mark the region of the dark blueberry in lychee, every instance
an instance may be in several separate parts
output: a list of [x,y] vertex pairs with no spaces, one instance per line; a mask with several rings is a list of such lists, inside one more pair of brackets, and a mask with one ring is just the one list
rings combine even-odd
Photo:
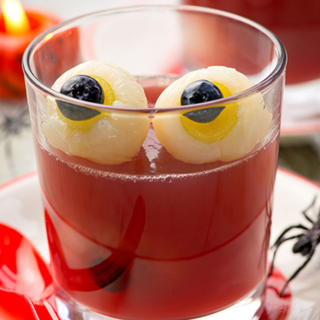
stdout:
[[104,100],[104,93],[102,88],[98,81],[91,77],[86,75],[77,75],[72,77],[65,82],[61,88],[60,93],[64,94],[70,97],[77,98],[75,99],[91,102],[103,104]]
[[[104,100],[104,93],[102,88],[98,81],[91,77],[86,75],[77,75],[72,77],[65,82],[61,88],[60,93],[64,94],[70,97],[80,100],[102,104],[103,104]],[[65,117],[71,120],[76,121],[81,121],[90,119],[101,113],[97,110],[93,109],[59,100],[57,100],[57,104],[60,111]]]
[[188,105],[200,103],[215,100],[222,98],[223,98],[223,96],[219,88],[214,84],[207,80],[198,80],[194,82],[193,82],[186,87],[182,93],[181,98],[181,105]]

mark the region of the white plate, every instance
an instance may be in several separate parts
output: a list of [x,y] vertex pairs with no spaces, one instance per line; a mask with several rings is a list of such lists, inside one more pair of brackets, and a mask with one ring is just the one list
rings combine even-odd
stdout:
[[310,81],[302,84],[294,85],[288,85],[285,87],[283,103],[281,127],[281,142],[284,144],[299,144],[312,141],[314,135],[320,133],[320,95],[319,93],[320,79]]
[[[14,227],[31,240],[47,262],[49,260],[49,256],[46,238],[44,220],[41,207],[40,190],[37,173],[33,172],[27,175],[0,186],[0,221]],[[280,233],[289,225],[301,223],[309,227],[309,223],[303,217],[301,213],[311,202],[316,194],[320,197],[320,186],[304,178],[286,171],[278,170],[275,189],[275,200],[271,240],[272,243]],[[291,284],[293,293],[292,308],[289,316],[287,320],[320,320],[320,256],[317,251],[310,263]],[[290,241],[279,250],[275,265],[288,277],[304,260],[300,255],[291,254],[291,250],[293,243]]]

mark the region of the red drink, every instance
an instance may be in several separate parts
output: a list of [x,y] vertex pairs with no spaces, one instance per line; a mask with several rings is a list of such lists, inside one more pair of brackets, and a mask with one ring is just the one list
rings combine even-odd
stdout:
[[319,39],[320,35],[320,2],[317,0],[309,0],[305,1],[295,0],[286,0],[274,1],[256,0],[252,1],[242,0],[184,0],[184,4],[196,5],[218,9],[234,13],[248,18],[261,24],[276,34],[284,44],[288,53],[289,59],[286,76],[286,80],[287,84],[293,84],[316,79],[320,77],[320,62],[319,58],[320,52],[320,47],[315,39]]
[[[76,157],[70,157],[56,150],[54,155],[37,145],[40,181],[43,190],[49,239],[54,273],[59,293],[63,292],[93,311],[119,318],[142,319],[171,319],[192,318],[217,311],[235,303],[249,295],[265,280],[272,207],[272,194],[277,164],[278,136],[272,137],[266,146],[253,152],[244,159],[230,163],[215,163],[199,165],[187,164],[176,160],[161,146],[150,127],[148,137],[134,160],[120,165],[104,166]],[[145,90],[151,105],[156,100],[161,89],[154,87]]]

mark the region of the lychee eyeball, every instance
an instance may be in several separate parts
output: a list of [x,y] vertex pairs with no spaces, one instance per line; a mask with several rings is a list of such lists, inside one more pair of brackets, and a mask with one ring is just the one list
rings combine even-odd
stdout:
[[[150,121],[147,114],[128,111],[117,111],[100,108],[87,108],[76,103],[67,103],[61,100],[56,100],[48,97],[46,118],[42,123],[41,127],[47,141],[54,147],[70,155],[82,157],[101,164],[118,164],[129,161],[135,156],[145,140],[150,125]],[[124,108],[148,108],[148,103],[143,89],[129,72],[110,62],[90,61],[81,64],[69,70],[59,77],[53,85],[52,89],[80,100],[95,102],[99,101],[106,105]],[[88,93],[93,86],[96,91]]]
[[[153,120],[154,130],[159,141],[173,157],[184,162],[197,164],[214,162],[219,160],[227,162],[242,158],[252,150],[258,142],[262,141],[268,132],[272,117],[271,112],[266,109],[263,97],[260,93],[255,93],[224,105],[204,108],[196,108],[196,103],[219,99],[220,95],[212,92],[218,89],[224,98],[241,92],[253,86],[252,82],[244,75],[234,69],[220,66],[213,66],[206,69],[202,69],[190,72],[173,83],[163,91],[156,103],[155,108],[166,108],[180,106],[188,99],[195,101],[195,109],[182,111],[158,112]],[[210,83],[203,86],[204,81]]]

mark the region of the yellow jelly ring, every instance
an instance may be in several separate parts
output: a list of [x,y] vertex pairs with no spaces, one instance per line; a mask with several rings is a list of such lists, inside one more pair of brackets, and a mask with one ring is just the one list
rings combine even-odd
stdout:
[[[95,122],[104,117],[109,117],[111,113],[103,111],[102,111],[96,108],[90,108],[90,109],[98,111],[97,115],[89,119],[85,120],[78,120],[80,121],[70,119],[65,117],[61,112],[57,106],[57,113],[59,117],[62,121],[66,122],[69,128],[73,130],[77,129],[80,130],[85,130],[90,129]],[[104,94],[104,105],[112,105],[115,100],[114,92],[108,82],[102,78],[97,76],[89,75],[91,77],[98,81],[103,90]]]
[[[189,135],[197,139],[207,141],[215,141],[221,139],[227,135],[232,129],[236,123],[238,119],[238,107],[237,103],[229,103],[222,106],[220,106],[201,108],[194,109],[187,112],[180,112],[180,120],[183,127]],[[191,112],[195,113],[200,112],[204,112],[206,111],[216,111],[216,117],[212,121],[205,123],[199,122],[192,120],[185,115]],[[219,88],[224,98],[233,95],[228,88],[222,84],[215,82],[211,82]],[[218,108],[215,110],[210,110],[210,109]]]

